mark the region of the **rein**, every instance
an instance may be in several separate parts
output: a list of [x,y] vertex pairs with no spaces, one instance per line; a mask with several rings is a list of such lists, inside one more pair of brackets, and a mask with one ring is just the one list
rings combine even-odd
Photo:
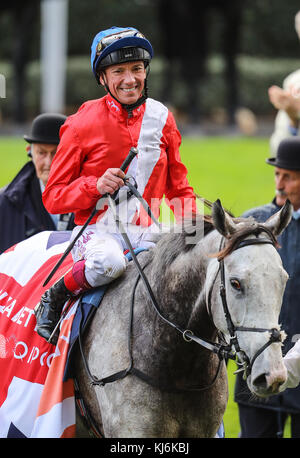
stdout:
[[[112,211],[120,232],[128,248],[139,274],[137,278],[132,292],[129,324],[128,333],[128,350],[130,362],[128,368],[117,372],[109,376],[100,379],[93,375],[90,370],[86,358],[84,354],[81,335],[82,335],[82,319],[79,328],[79,345],[84,367],[92,385],[100,386],[104,386],[109,383],[125,378],[129,374],[134,375],[150,385],[165,391],[173,393],[180,393],[190,391],[203,391],[212,387],[215,383],[220,373],[223,362],[225,358],[235,359],[235,355],[231,352],[231,348],[227,345],[221,344],[203,339],[194,335],[192,331],[187,329],[183,329],[179,326],[166,318],[160,310],[159,306],[144,270],[148,263],[142,268],[139,262],[123,225],[117,214],[115,201],[108,195],[108,202]],[[185,341],[189,342],[193,341],[212,352],[218,355],[219,359],[218,367],[215,375],[212,381],[209,385],[203,387],[191,386],[180,388],[175,387],[163,386],[146,374],[133,366],[133,362],[131,344],[131,339],[134,311],[134,301],[136,288],[141,278],[147,291],[152,305],[158,316],[169,325],[177,330],[182,336]],[[130,187],[131,192],[142,201],[144,200],[135,187],[135,191]],[[151,210],[148,208],[148,205],[145,201],[143,205],[152,218]],[[154,223],[159,224],[154,218]]]
[[[190,391],[203,391],[212,387],[215,383],[221,370],[221,364],[225,357],[235,359],[228,347],[217,343],[213,343],[193,335],[192,331],[183,329],[179,326],[169,320],[162,314],[144,270],[150,262],[150,261],[142,268],[140,264],[129,239],[126,232],[121,232],[126,242],[132,258],[139,273],[132,291],[129,323],[128,332],[128,350],[130,362],[128,368],[117,372],[109,376],[99,379],[91,374],[83,350],[81,337],[82,331],[82,318],[79,329],[79,345],[85,369],[90,379],[92,385],[102,386],[124,378],[129,374],[134,375],[150,385],[154,387],[170,393],[178,393]],[[152,305],[155,311],[162,320],[182,334],[183,339],[187,342],[194,341],[219,356],[219,362],[216,374],[210,384],[204,387],[192,386],[180,388],[164,386],[143,372],[133,366],[131,342],[132,329],[134,312],[134,299],[137,286],[141,277],[149,295]],[[122,225],[121,221],[117,221]]]
[[[229,310],[226,297],[225,274],[224,259],[218,259],[220,265],[219,269],[221,278],[220,293],[225,317],[230,337],[230,344],[227,344],[223,339],[223,343],[211,342],[194,335],[192,331],[181,327],[166,318],[162,313],[146,275],[145,276],[144,270],[149,263],[142,268],[138,260],[122,222],[117,215],[115,202],[108,194],[108,201],[121,234],[128,248],[138,272],[138,275],[132,292],[130,314],[128,332],[128,350],[130,362],[128,367],[109,376],[100,379],[91,374],[83,349],[81,336],[82,332],[82,322],[80,323],[79,334],[79,345],[85,369],[92,385],[102,386],[124,378],[129,374],[134,375],[150,385],[154,387],[168,392],[179,393],[190,391],[203,391],[212,387],[215,383],[221,370],[221,364],[224,359],[238,359],[237,364],[244,367],[235,372],[243,371],[245,379],[250,373],[254,362],[261,353],[270,345],[275,342],[281,342],[281,334],[279,330],[275,328],[270,329],[235,326],[232,320]],[[131,341],[134,311],[134,301],[136,288],[141,278],[147,291],[152,305],[157,315],[166,323],[178,331],[186,342],[195,342],[210,351],[218,355],[219,359],[218,367],[215,375],[211,383],[205,387],[193,386],[180,388],[163,386],[145,373],[134,367],[132,354]],[[250,362],[249,358],[240,348],[237,336],[235,331],[256,332],[270,332],[270,339],[258,350]],[[234,248],[234,250],[250,245],[257,244],[271,244],[275,247],[276,240],[271,232],[266,228],[259,226],[258,230],[254,232],[257,238],[246,239],[239,242]],[[130,191],[142,202],[143,198],[132,185]],[[258,238],[259,232],[266,232],[270,238]],[[151,217],[153,216],[146,202],[143,203],[144,207],[148,212]],[[212,290],[218,274],[218,271],[212,286]],[[154,223],[159,224],[154,218]],[[223,243],[222,237],[220,249]]]

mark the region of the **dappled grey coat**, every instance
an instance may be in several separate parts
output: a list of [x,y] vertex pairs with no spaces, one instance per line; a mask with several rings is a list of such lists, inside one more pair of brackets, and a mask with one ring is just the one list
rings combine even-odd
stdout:
[[[279,321],[287,335],[283,348],[283,355],[293,346],[297,338],[300,338],[300,219],[297,220],[293,218],[290,223],[278,239],[280,246],[278,250],[282,260],[283,266],[289,275],[289,279],[286,286]],[[242,379],[242,375],[238,373],[235,389],[235,401],[239,403],[245,404],[262,408],[274,409],[292,413],[300,413],[300,386],[293,389],[288,389],[278,395],[270,397],[268,400],[253,399],[245,383]],[[249,210],[243,216],[247,217],[252,216],[259,222],[263,222],[280,209],[274,201],[269,204]]]

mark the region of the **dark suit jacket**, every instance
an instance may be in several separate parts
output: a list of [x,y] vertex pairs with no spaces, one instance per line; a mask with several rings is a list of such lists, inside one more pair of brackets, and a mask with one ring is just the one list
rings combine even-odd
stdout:
[[[30,161],[22,168],[12,182],[0,191],[0,253],[17,243],[39,232],[47,230],[54,231],[56,230],[53,220],[43,205],[39,180],[38,180],[33,163]],[[66,215],[68,222],[66,229],[71,231],[74,226],[73,218]]]

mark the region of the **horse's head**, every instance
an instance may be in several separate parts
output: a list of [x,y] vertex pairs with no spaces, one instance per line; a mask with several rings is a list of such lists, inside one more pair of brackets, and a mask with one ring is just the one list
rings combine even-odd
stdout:
[[286,381],[286,370],[283,362],[281,349],[284,333],[280,328],[278,321],[284,291],[288,276],[282,266],[281,258],[275,248],[276,238],[288,224],[291,218],[292,208],[289,202],[278,212],[261,225],[253,219],[233,219],[224,210],[218,200],[212,207],[212,217],[215,228],[223,236],[218,259],[210,262],[207,279],[207,296],[210,300],[211,312],[215,325],[224,335],[228,343],[233,344],[238,356],[244,366],[244,371],[250,391],[259,396],[267,396],[278,393],[279,386]]

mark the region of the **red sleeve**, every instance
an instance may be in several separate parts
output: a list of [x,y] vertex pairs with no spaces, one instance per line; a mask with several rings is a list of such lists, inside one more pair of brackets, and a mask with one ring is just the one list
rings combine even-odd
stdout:
[[80,176],[81,170],[81,166],[85,158],[82,150],[80,147],[76,130],[72,127],[71,122],[67,120],[60,131],[61,137],[57,151],[52,162],[48,181],[43,196],[43,200],[45,207],[49,213],[56,214],[61,214],[90,208],[95,205],[100,195],[96,187],[97,180],[97,176]]
[[167,205],[171,208],[175,216],[176,221],[179,222],[183,217],[188,218],[192,218],[193,214],[197,213],[196,200],[193,189],[189,184],[187,178],[187,170],[180,157],[179,148],[181,144],[181,136],[178,130],[172,113],[170,111],[165,132],[167,143],[168,165],[167,188],[165,193]]

